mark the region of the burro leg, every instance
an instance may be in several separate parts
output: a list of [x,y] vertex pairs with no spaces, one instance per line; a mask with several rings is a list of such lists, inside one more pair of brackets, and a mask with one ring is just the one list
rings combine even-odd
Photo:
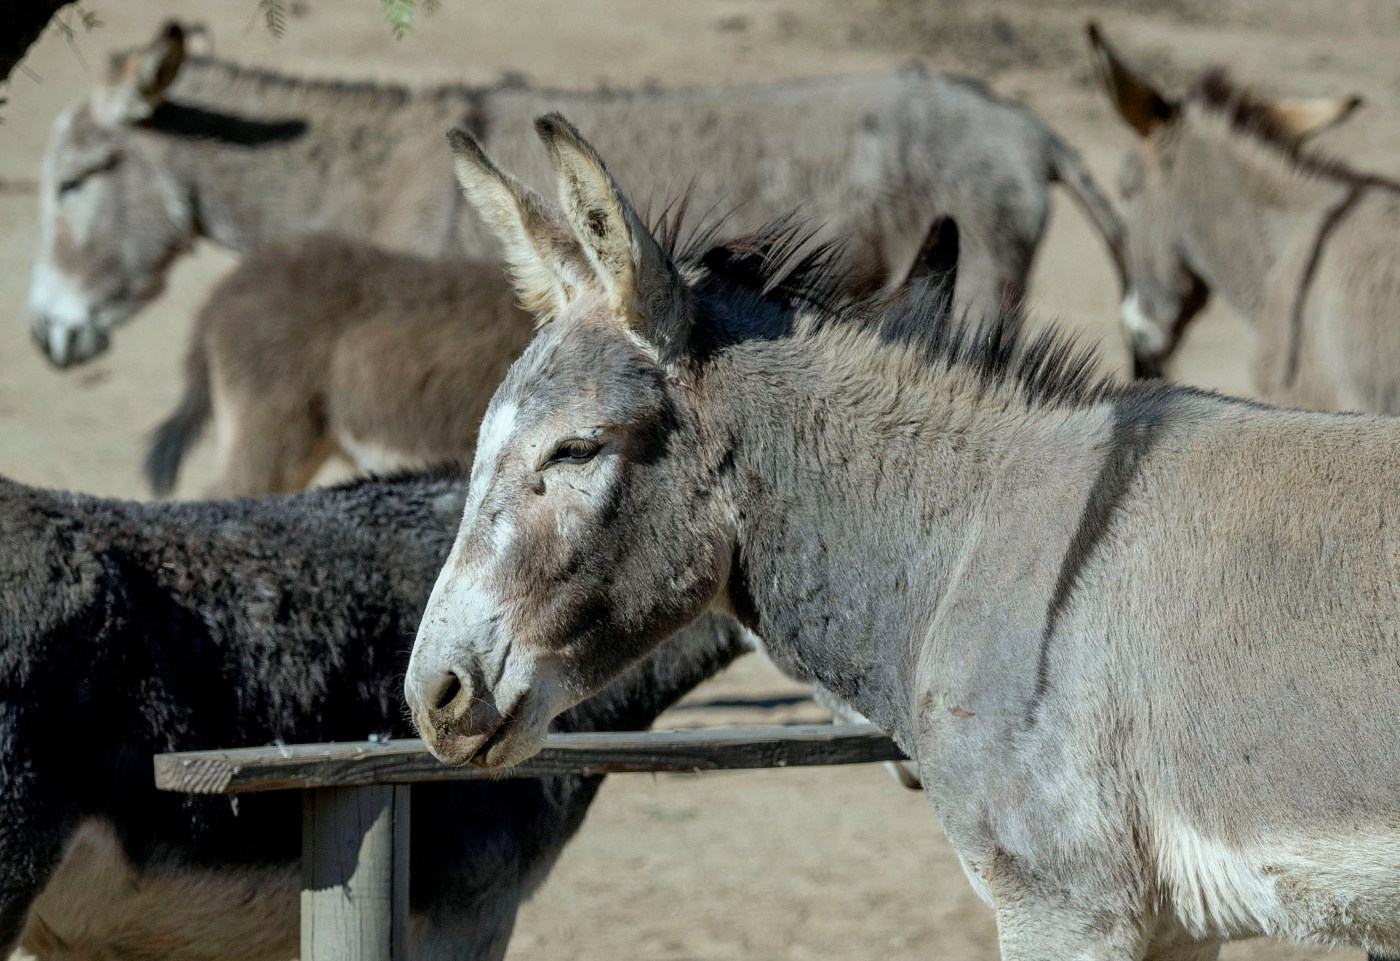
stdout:
[[1217,961],[1222,943],[1217,940],[1198,940],[1190,935],[1181,925],[1172,920],[1164,920],[1159,926],[1148,947],[1144,961]]
[[1053,957],[1057,961],[1137,961],[1144,958],[1147,946],[1140,920],[1095,911],[1084,905],[1070,903],[1064,898],[1051,893],[1032,891],[997,906],[996,914],[1002,961],[1044,961]]
[[1140,961],[1146,956],[1156,926],[1150,908],[1128,887],[1107,879],[1119,872],[1109,872],[1102,881],[1077,876],[1073,884],[1020,869],[1009,857],[1000,857],[987,878],[997,921],[1002,961]]

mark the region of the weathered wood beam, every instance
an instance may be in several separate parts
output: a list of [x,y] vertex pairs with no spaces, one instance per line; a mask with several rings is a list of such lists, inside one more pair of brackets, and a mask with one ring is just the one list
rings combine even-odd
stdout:
[[[682,772],[835,765],[899,760],[905,757],[891,740],[872,726],[816,724],[641,732],[599,732],[551,735],[541,753],[508,772],[513,777],[652,772]],[[503,771],[447,766],[432,758],[420,740],[383,743],[365,742],[280,746],[156,755],[154,762],[157,789],[200,794],[233,794],[260,791],[502,778]]]

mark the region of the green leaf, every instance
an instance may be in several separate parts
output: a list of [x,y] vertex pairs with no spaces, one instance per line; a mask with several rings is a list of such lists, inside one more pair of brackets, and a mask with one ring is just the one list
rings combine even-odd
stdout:
[[396,39],[401,41],[411,30],[413,25],[415,0],[380,0],[384,17]]

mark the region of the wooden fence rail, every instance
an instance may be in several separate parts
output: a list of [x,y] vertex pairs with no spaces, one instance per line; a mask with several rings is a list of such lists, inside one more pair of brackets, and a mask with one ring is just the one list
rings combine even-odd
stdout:
[[[199,794],[231,794],[275,790],[303,790],[303,889],[301,899],[301,961],[403,961],[407,925],[410,787],[411,783],[500,778],[500,772],[442,765],[431,757],[420,740],[278,746],[156,755],[154,762],[156,787],[163,790]],[[597,732],[550,735],[542,752],[510,771],[514,777],[655,772],[688,772],[853,764],[898,760],[904,756],[889,739],[871,726],[814,724],[641,732]]]
[[[653,772],[682,772],[831,765],[897,760],[904,756],[884,734],[867,725],[813,724],[640,732],[597,732],[550,735],[542,752],[511,771],[514,777]],[[166,754],[155,757],[155,785],[162,790],[202,794],[231,794],[262,791],[501,778],[501,772],[445,765],[433,758],[419,739],[394,742],[357,742],[280,746]]]

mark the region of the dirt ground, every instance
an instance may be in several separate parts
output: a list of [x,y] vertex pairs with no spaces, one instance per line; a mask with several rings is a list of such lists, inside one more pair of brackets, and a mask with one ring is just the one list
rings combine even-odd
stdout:
[[[1115,39],[1168,83],[1180,86],[1206,63],[1224,62],[1268,91],[1310,95],[1363,93],[1369,106],[1326,141],[1327,148],[1375,170],[1395,174],[1400,153],[1400,5],[1391,0],[1123,0],[1114,4],[1043,0],[574,0],[451,0],[410,39],[393,42],[375,0],[288,0],[293,14],[283,39],[273,39],[255,17],[255,0],[89,0],[104,25],[69,42],[52,29],[8,87],[0,142],[0,472],[27,482],[119,496],[143,496],[138,467],[144,436],[176,398],[178,363],[192,311],[233,258],[207,246],[178,266],[168,294],[117,334],[113,350],[99,361],[61,375],[48,368],[29,342],[22,311],[35,229],[37,169],[50,122],[61,108],[82,94],[110,48],[144,40],[165,14],[208,22],[220,55],[293,73],[415,82],[490,81],[509,69],[543,84],[582,87],[758,80],[883,68],[918,56],[934,68],[974,74],[1034,108],[1082,151],[1101,182],[1110,187],[1128,134],[1111,116],[1092,79],[1081,36],[1086,16],[1100,16]],[[606,785],[585,828],[520,919],[510,959],[785,959],[997,957],[993,919],[972,893],[922,796],[900,789],[878,767],[679,777],[616,777]],[[1101,344],[1108,363],[1121,367],[1126,356],[1115,326],[1117,293],[1098,241],[1061,195],[1031,290],[1041,318],[1059,320]],[[1182,380],[1223,390],[1246,392],[1249,334],[1218,304],[1197,324],[1175,369]],[[751,657],[692,699],[784,694],[796,689]],[[667,716],[669,726],[790,718],[814,712],[812,707],[739,712],[692,706]],[[1322,958],[1319,950],[1249,942],[1226,950],[1234,960]],[[203,449],[188,470],[184,491],[199,491],[212,468]]]

